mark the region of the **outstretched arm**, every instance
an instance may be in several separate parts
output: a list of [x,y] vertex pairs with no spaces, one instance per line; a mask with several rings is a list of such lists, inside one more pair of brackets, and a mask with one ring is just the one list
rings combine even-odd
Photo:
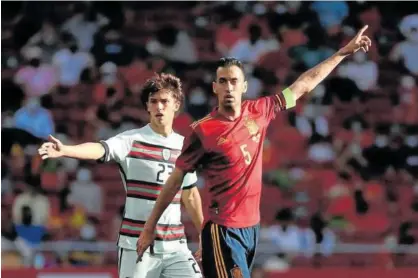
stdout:
[[49,142],[43,144],[38,150],[39,155],[44,159],[51,158],[67,157],[72,158],[86,160],[97,160],[103,157],[105,153],[105,149],[101,143],[90,142],[72,146],[68,145],[64,145],[61,141],[51,135],[49,137]]
[[329,58],[324,61],[316,66],[310,69],[304,73],[288,88],[291,90],[285,93],[286,102],[289,103],[289,107],[293,102],[293,107],[295,102],[295,101],[305,94],[310,92],[332,72],[344,59],[346,57],[356,52],[361,49],[366,53],[371,45],[371,41],[368,37],[363,35],[363,34],[369,26],[365,25],[357,34],[347,45],[342,48]]

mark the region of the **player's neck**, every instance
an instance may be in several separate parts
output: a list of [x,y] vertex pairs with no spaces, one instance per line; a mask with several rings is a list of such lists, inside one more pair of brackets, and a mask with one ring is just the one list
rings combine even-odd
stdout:
[[217,112],[226,118],[231,121],[233,121],[240,117],[241,113],[241,106],[234,107],[230,107],[226,108],[221,105],[220,105]]
[[152,130],[156,133],[165,137],[168,137],[173,132],[172,125],[158,125],[152,122],[150,122],[150,126]]

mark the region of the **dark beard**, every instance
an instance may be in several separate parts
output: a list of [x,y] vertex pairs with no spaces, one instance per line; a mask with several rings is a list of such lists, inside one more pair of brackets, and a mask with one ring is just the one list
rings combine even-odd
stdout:
[[222,107],[225,112],[233,112],[234,110],[234,108],[232,104],[222,104]]

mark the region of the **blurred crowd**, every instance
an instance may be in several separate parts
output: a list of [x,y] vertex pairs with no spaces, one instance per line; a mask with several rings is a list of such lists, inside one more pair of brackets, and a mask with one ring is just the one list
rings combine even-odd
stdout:
[[[262,240],[277,249],[276,255],[260,255],[260,269],[281,269],[297,265],[369,265],[383,262],[386,267],[417,264],[417,258],[403,254],[386,257],[333,255],[337,243],[384,244],[389,251],[399,244],[414,245],[418,237],[418,15],[413,4],[389,2],[340,1],[326,2],[116,2],[4,2],[2,4],[2,100],[1,104],[2,138],[2,241],[16,246],[17,252],[2,252],[4,263],[10,266],[23,264],[44,267],[67,264],[86,265],[116,263],[116,255],[84,251],[39,253],[35,251],[40,242],[66,240],[86,242],[116,241],[125,195],[116,166],[64,159],[42,162],[36,153],[37,146],[52,133],[66,145],[109,138],[123,131],[143,126],[149,118],[140,101],[141,84],[155,72],[172,72],[182,79],[186,101],[175,122],[176,131],[187,136],[188,125],[207,114],[217,103],[211,89],[217,59],[224,56],[232,56],[244,61],[249,87],[245,98],[252,99],[271,94],[286,87],[303,72],[335,53],[365,24],[369,25],[367,33],[374,43],[368,54],[359,52],[347,59],[321,84],[299,102],[296,108],[279,114],[271,124],[264,146],[264,187],[262,203]],[[192,242],[198,239],[187,215],[183,215]],[[205,202],[204,179],[198,181]]]

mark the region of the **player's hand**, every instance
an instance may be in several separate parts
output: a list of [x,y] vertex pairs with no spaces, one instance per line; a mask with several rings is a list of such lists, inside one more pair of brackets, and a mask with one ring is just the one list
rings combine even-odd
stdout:
[[199,234],[199,247],[197,251],[196,251],[194,255],[196,260],[199,261],[203,260],[202,259],[202,250],[201,237]]
[[369,25],[365,25],[356,35],[348,44],[339,50],[340,54],[343,55],[350,55],[356,52],[361,49],[362,51],[367,52],[371,46],[371,42],[370,38],[364,35],[364,33],[367,29]]
[[137,253],[138,255],[137,262],[142,261],[142,257],[145,252],[148,248],[149,247],[151,247],[150,250],[151,255],[153,255],[153,244],[155,236],[154,229],[150,229],[145,226],[143,231],[140,236],[137,242]]
[[64,146],[61,141],[51,135],[48,138],[49,142],[44,143],[38,150],[39,155],[44,159],[51,158],[58,158],[64,156],[63,150],[63,146]]

